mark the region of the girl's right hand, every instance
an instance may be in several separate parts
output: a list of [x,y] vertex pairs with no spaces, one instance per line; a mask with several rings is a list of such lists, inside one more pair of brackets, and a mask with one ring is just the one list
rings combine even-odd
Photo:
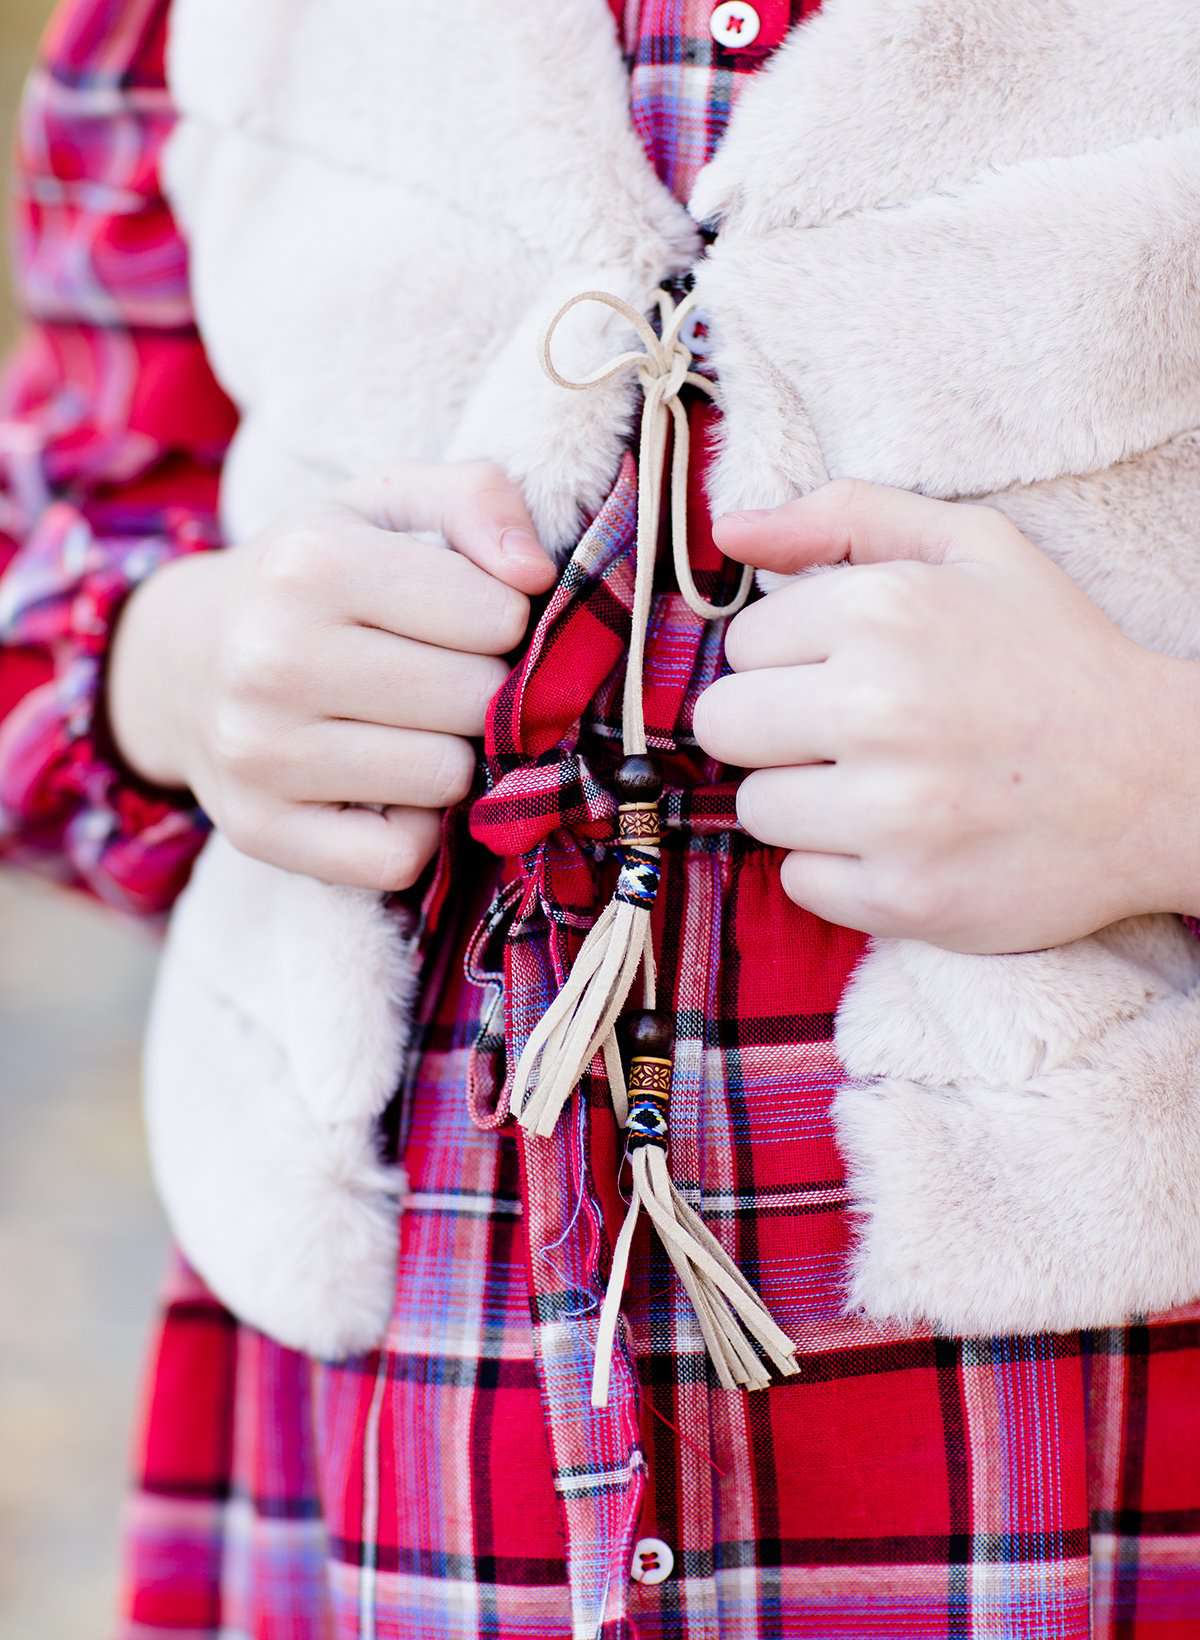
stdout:
[[[190,555],[156,570],[132,595],[117,626],[108,674],[108,713],[119,751],[138,774],[162,786],[187,788],[234,846],[253,857],[327,881],[385,891],[410,886],[437,849],[440,811],[467,796],[487,706],[509,671],[501,657],[520,644],[530,617],[529,597],[552,586],[556,567],[538,541],[519,490],[501,470],[487,463],[413,464],[378,486],[357,489],[282,523],[235,551]],[[453,550],[412,538],[411,530],[439,532]]]

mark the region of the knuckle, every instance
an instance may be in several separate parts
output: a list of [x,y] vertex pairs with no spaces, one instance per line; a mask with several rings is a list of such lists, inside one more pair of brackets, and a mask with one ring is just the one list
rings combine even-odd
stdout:
[[997,544],[1025,539],[1016,525],[996,507],[977,502],[961,502],[956,504],[957,516],[971,531]]
[[853,743],[873,742],[887,737],[898,716],[895,691],[879,677],[861,676],[845,686],[839,698],[841,718],[847,738]]
[[910,873],[904,901],[907,918],[907,926],[920,936],[929,939],[940,931],[943,925],[948,907],[945,895],[935,874],[927,872]]
[[892,664],[885,668],[870,671],[846,684],[839,697],[837,729],[847,744],[861,749],[904,748],[914,753],[936,739],[940,717],[937,700],[931,698],[918,667],[902,664]]
[[910,563],[871,565],[869,572],[857,577],[850,619],[862,629],[894,631],[919,619],[921,613],[919,590],[922,566]]
[[872,808],[880,834],[891,843],[906,841],[924,832],[931,816],[938,808],[933,782],[922,775],[906,771],[892,773],[877,794]]
[[936,776],[924,771],[891,770],[886,780],[876,781],[867,806],[871,817],[871,834],[874,848],[890,861],[903,860],[910,876],[935,868],[951,841],[946,824],[945,784]]
[[992,514],[989,539],[993,552],[1002,552],[1015,561],[1026,558],[1031,565],[1035,562],[1043,567],[1052,561],[1034,539],[1024,533],[1017,524],[994,509],[984,507],[980,509]]
[[320,581],[328,563],[329,549],[326,538],[320,530],[310,525],[295,525],[270,536],[261,543],[259,550],[259,572],[264,584],[277,595],[289,598],[308,593],[316,582]]
[[220,819],[220,830],[233,847],[241,853],[256,859],[267,859],[266,847],[270,833],[262,811],[259,805],[234,796],[226,805]]
[[930,870],[916,869],[910,864],[898,864],[877,869],[870,877],[864,893],[865,908],[873,923],[886,931],[902,937],[929,938],[939,928],[946,909],[946,896],[939,885],[936,874]]
[[289,644],[279,626],[270,622],[242,623],[231,635],[224,649],[220,665],[222,680],[228,693],[237,699],[250,700],[290,696],[297,684],[299,671],[295,648]]
[[515,492],[516,487],[506,471],[500,463],[488,459],[469,464],[469,476],[471,487],[480,495],[499,493],[509,496]]
[[499,463],[482,460],[462,463],[457,465],[456,511],[461,522],[470,521],[483,527],[498,513],[511,514],[515,502],[521,501],[519,488]]
[[863,480],[849,477],[839,477],[828,482],[819,492],[822,502],[833,512],[843,512],[856,510],[864,499],[870,488]]
[[914,831],[931,837],[948,832],[954,821],[954,817],[962,814],[968,794],[965,774],[950,767],[940,765],[914,769],[905,780],[904,803]]
[[926,680],[921,660],[910,654],[896,658],[890,670],[887,687],[896,726],[912,730],[936,707]]
[[902,919],[903,903],[903,880],[891,871],[878,868],[868,874],[862,886],[861,895],[864,920],[874,930],[892,933]]
[[955,504],[955,514],[959,520],[976,528],[995,528],[1007,522],[996,509],[974,501],[960,501]]
[[230,773],[241,776],[257,771],[261,764],[265,749],[265,740],[256,714],[246,709],[240,702],[228,700],[219,704],[211,719],[210,750],[214,763]]

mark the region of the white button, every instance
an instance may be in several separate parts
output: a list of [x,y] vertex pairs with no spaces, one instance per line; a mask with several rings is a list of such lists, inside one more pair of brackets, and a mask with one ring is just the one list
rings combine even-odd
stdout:
[[650,1585],[659,1584],[669,1577],[674,1567],[674,1556],[669,1546],[660,1538],[648,1537],[638,1541],[634,1550],[630,1577],[633,1581]]
[[710,350],[710,329],[708,317],[701,309],[693,309],[682,325],[679,333],[680,339],[696,359],[704,359]]
[[745,0],[724,0],[713,11],[710,18],[710,34],[719,44],[731,49],[750,46],[760,33],[761,21],[756,8]]

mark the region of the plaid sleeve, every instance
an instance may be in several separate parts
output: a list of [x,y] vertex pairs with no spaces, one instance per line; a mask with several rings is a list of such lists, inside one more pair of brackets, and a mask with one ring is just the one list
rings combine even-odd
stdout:
[[103,685],[108,641],[124,600],[143,577],[174,556],[218,546],[217,479],[236,416],[211,374],[192,318],[185,247],[160,188],[158,160],[173,120],[165,83],[164,50],[169,0],[64,0],[49,27],[22,103],[14,194],[15,261],[26,331],[0,382],[0,857],[21,860],[134,913],[163,911],[182,887],[207,826],[190,796],[157,791],[123,766],[105,723]]

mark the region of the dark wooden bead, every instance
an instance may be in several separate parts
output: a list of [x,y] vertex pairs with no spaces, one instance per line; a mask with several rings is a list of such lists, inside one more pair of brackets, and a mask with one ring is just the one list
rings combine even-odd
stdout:
[[671,1016],[659,1012],[647,1010],[638,1010],[627,1013],[622,1022],[624,1039],[629,1058],[643,1057],[671,1059],[674,1039],[674,1026]]
[[620,800],[628,803],[657,801],[663,791],[663,781],[652,759],[645,756],[635,755],[624,758],[614,777],[614,785]]

